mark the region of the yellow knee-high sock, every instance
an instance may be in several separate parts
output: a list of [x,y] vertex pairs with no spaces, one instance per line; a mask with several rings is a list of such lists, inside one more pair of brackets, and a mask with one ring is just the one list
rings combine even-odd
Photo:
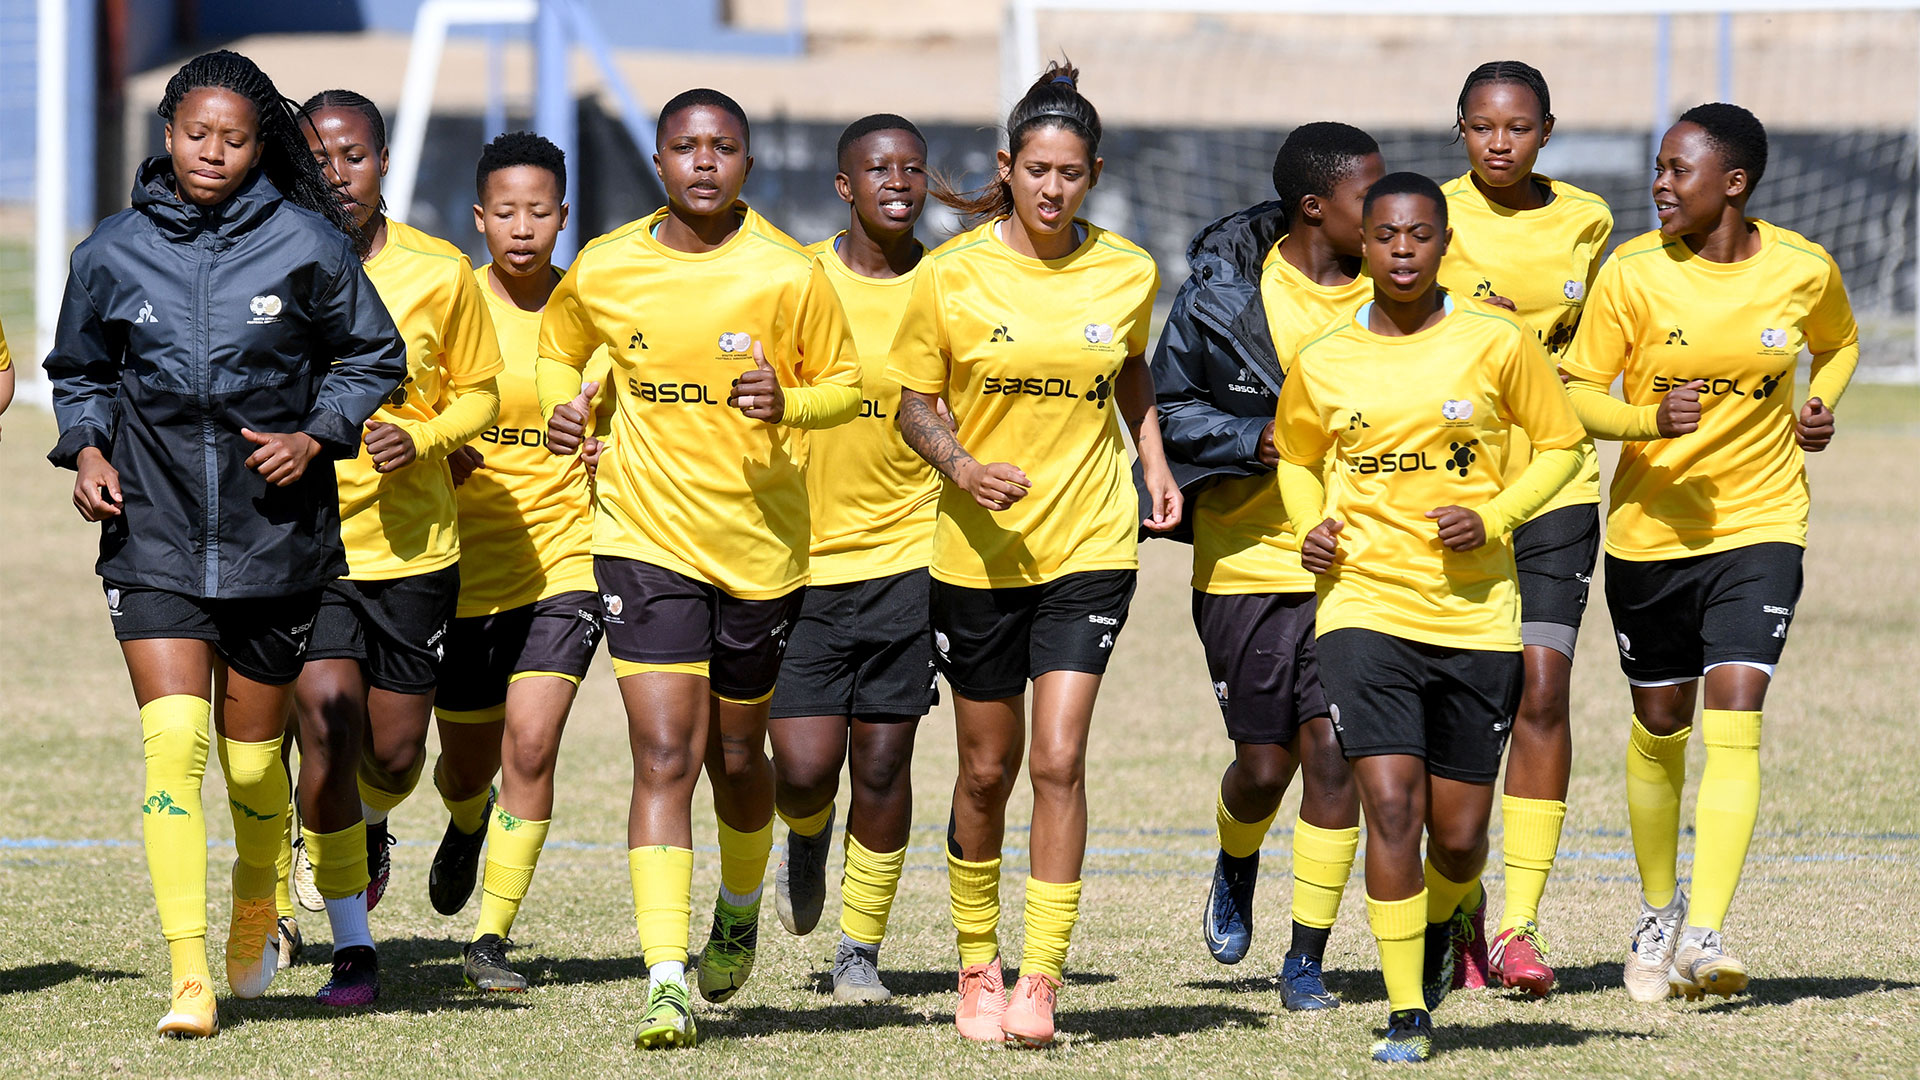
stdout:
[[304,846],[313,869],[316,889],[324,899],[343,899],[364,891],[370,882],[366,854],[366,827],[364,821],[357,821],[346,828],[330,833],[319,833],[303,825],[302,832]]
[[1424,870],[1428,903],[1426,919],[1429,923],[1445,922],[1453,916],[1455,912],[1470,900],[1476,901],[1468,906],[1469,910],[1478,903],[1478,899],[1484,896],[1477,877],[1467,882],[1456,882],[1443,875],[1429,859],[1424,865]]
[[1370,926],[1379,948],[1381,967],[1391,1010],[1426,1009],[1422,983],[1429,898],[1424,890],[1414,896],[1402,900],[1381,901],[1369,896],[1367,900]]
[[[296,911],[291,888],[292,849],[291,845],[295,826],[296,810],[291,795],[284,817],[284,823],[276,854],[275,867],[276,878],[275,895],[277,914],[281,917],[296,917]],[[291,777],[288,785],[291,793]]]
[[1078,919],[1082,882],[1050,883],[1029,876],[1025,889],[1024,940],[1021,975],[1039,973],[1060,981],[1073,929]]
[[1561,801],[1528,799],[1504,794],[1502,801],[1504,827],[1503,854],[1506,881],[1504,910],[1499,929],[1504,931],[1537,921],[1538,907],[1557,854],[1557,848],[1567,806]]
[[746,902],[757,898],[762,886],[772,845],[772,818],[766,824],[751,832],[742,832],[721,821],[717,823],[721,862],[722,890]]
[[487,803],[494,793],[491,785],[485,786],[476,794],[463,798],[456,798],[448,795],[442,781],[440,768],[437,763],[434,775],[435,787],[451,817],[453,825],[461,832],[470,835],[487,825],[485,814]]
[[219,755],[226,779],[238,856],[233,873],[234,899],[258,899],[273,895],[279,848],[287,832],[284,816],[290,795],[289,777],[281,759],[283,737],[260,742],[242,742],[223,737],[219,741]]
[[997,930],[1000,914],[999,892],[1001,860],[997,858],[981,862],[968,862],[948,853],[951,918],[956,928],[962,967],[972,966],[992,960],[998,953]]
[[169,943],[173,978],[210,978],[205,951],[207,890],[207,831],[201,803],[201,787],[209,746],[210,701],[191,695],[171,695],[153,699],[140,709],[145,763],[145,795],[142,807],[143,841],[163,936]]
[[1264,839],[1277,813],[1277,808],[1256,823],[1241,822],[1228,810],[1222,797],[1216,796],[1216,822],[1221,850],[1232,858],[1243,858],[1257,854]]
[[1345,886],[1350,877],[1358,843],[1359,827],[1335,830],[1321,828],[1301,819],[1295,823],[1292,864],[1294,881],[1292,920],[1315,929],[1330,929],[1336,921]]
[[1691,727],[1660,737],[1648,732],[1636,715],[1632,721],[1626,764],[1627,801],[1633,847],[1645,902],[1660,908],[1671,902],[1677,888],[1677,858],[1680,798],[1685,778],[1685,753]]
[[878,854],[866,848],[849,831],[846,836],[842,892],[843,905],[841,921],[842,933],[855,942],[877,945],[882,941],[903,869],[906,849]]
[[1762,713],[1704,709],[1701,723],[1706,752],[1696,810],[1696,831],[1692,894],[1688,924],[1719,931],[1739,881],[1756,822],[1761,787],[1760,756]]
[[800,817],[792,816],[783,811],[778,811],[780,819],[797,835],[809,837],[817,836],[826,826],[834,811],[834,804],[830,803],[825,807],[811,815]]
[[687,963],[691,911],[691,892],[693,853],[690,849],[656,845],[629,849],[629,864],[635,907],[636,926],[642,945],[644,961],[649,967],[664,962]]
[[473,939],[489,934],[505,937],[509,935],[529,887],[550,826],[550,820],[522,820],[497,805],[487,827],[487,843],[481,907]]
[[365,805],[383,813],[389,813],[400,805],[413,793],[424,770],[425,758],[424,754],[417,757],[414,764],[405,777],[401,778],[400,791],[396,792],[386,790],[376,785],[374,774],[363,758],[357,777],[360,799]]

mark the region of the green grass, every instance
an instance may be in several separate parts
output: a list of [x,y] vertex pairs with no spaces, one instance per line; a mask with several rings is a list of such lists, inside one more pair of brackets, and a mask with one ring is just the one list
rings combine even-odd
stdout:
[[[67,475],[43,464],[52,423],[31,409],[5,418],[0,581],[0,791],[10,792],[0,826],[0,1065],[30,1075],[301,1076],[586,1076],[666,1068],[727,1077],[984,1075],[1354,1076],[1378,1073],[1363,1057],[1386,1011],[1356,875],[1328,961],[1347,1007],[1328,1015],[1283,1015],[1269,979],[1285,950],[1287,835],[1270,836],[1254,954],[1234,969],[1208,959],[1197,924],[1210,863],[1214,782],[1230,754],[1189,621],[1185,547],[1147,544],[1140,593],[1096,717],[1089,782],[1093,830],[1084,905],[1062,1001],[1063,1045],[1045,1053],[965,1045],[950,1032],[954,954],[939,847],[955,753],[946,712],[927,721],[916,766],[918,824],[882,967],[899,997],[888,1007],[834,1007],[823,992],[836,897],[814,937],[793,940],[768,915],[755,979],[731,1007],[696,1007],[705,1045],[670,1062],[639,1060],[629,1041],[644,991],[622,848],[628,766],[618,702],[604,669],[589,680],[562,755],[557,822],[516,935],[534,991],[505,1001],[462,991],[457,956],[474,912],[443,920],[425,901],[426,866],[445,814],[428,791],[399,810],[392,890],[373,920],[383,948],[384,996],[378,1009],[340,1016],[310,1003],[325,969],[303,964],[255,1003],[223,1002],[224,1033],[205,1044],[162,1044],[150,1032],[164,1005],[166,966],[138,841],[141,782],[137,719],[92,570],[93,532],[70,509]],[[1913,548],[1920,511],[1920,389],[1857,387],[1846,401],[1836,447],[1813,461],[1816,509],[1806,589],[1785,666],[1769,703],[1760,830],[1727,932],[1757,976],[1751,994],[1726,1003],[1633,1005],[1619,987],[1619,960],[1635,896],[1620,778],[1628,702],[1597,588],[1575,676],[1576,761],[1563,854],[1542,909],[1563,988],[1543,1004],[1492,993],[1453,996],[1438,1015],[1440,1054],[1422,1076],[1913,1076],[1920,1071],[1920,779],[1920,647]],[[1016,957],[1025,837],[1009,836],[1005,949]],[[226,920],[228,847],[216,840],[210,916],[217,969]],[[697,857],[695,932],[703,935],[718,868],[710,846]],[[311,955],[326,955],[324,918],[303,918]],[[227,833],[215,776],[206,796],[217,837]],[[695,836],[712,837],[712,817],[700,796]],[[1026,821],[1029,800],[1019,795],[1011,819]]]

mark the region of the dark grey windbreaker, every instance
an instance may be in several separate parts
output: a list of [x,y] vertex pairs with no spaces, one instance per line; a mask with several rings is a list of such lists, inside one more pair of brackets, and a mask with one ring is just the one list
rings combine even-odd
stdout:
[[[61,437],[48,459],[72,469],[82,448],[98,447],[121,476],[123,513],[104,522],[97,570],[109,583],[148,586],[205,598],[267,597],[305,591],[346,573],[332,460],[357,454],[362,426],[404,374],[405,346],[348,238],[320,216],[290,203],[257,171],[229,201],[205,209],[185,203],[172,192],[169,158],[145,161],[137,175],[130,208],[103,221],[73,253],[54,349],[45,360]],[[261,433],[305,431],[323,447],[299,483],[276,488],[244,463],[257,447],[240,435],[242,427]]]

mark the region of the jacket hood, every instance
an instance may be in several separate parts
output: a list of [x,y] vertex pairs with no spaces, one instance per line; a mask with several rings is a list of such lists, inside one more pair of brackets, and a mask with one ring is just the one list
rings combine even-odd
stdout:
[[1257,283],[1264,260],[1273,245],[1286,232],[1287,222],[1284,204],[1278,200],[1269,200],[1227,215],[1202,228],[1190,243],[1187,254],[1191,264],[1208,254],[1222,260],[1237,271],[1241,277]]
[[149,219],[168,240],[190,242],[202,233],[210,232],[218,236],[233,237],[252,228],[271,215],[283,200],[282,195],[257,167],[230,198],[212,207],[201,207],[185,202],[174,190],[171,158],[162,154],[148,159],[138,167],[131,195],[131,206]]

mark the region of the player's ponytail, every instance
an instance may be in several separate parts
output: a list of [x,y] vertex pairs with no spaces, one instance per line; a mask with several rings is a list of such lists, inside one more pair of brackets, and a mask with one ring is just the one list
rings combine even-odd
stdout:
[[[1102,129],[1099,115],[1093,104],[1078,91],[1079,70],[1068,61],[1050,61],[1047,68],[1010,112],[1007,122],[1009,156],[1017,157],[1029,135],[1042,127],[1058,127],[1079,137],[1086,146],[1089,161],[1097,158]],[[1012,189],[1007,181],[997,176],[982,187],[968,192],[958,191],[943,178],[936,178],[933,193],[941,202],[957,211],[969,225],[1013,214],[1014,207]]]

